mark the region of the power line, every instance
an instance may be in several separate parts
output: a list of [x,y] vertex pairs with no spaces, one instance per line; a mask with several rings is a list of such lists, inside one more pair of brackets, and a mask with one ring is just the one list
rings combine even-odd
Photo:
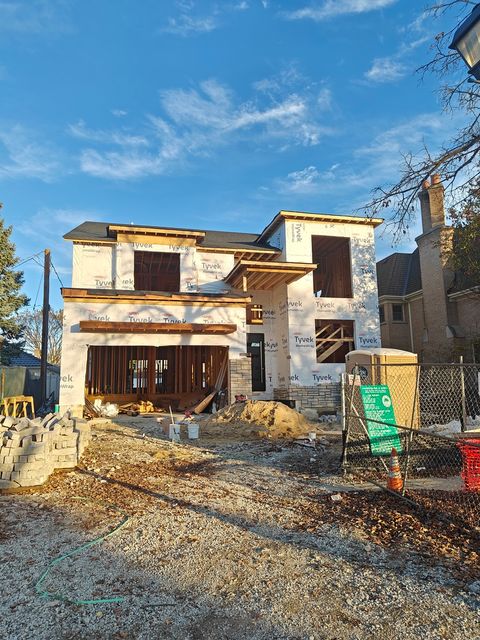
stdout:
[[51,264],[51,265],[56,276],[62,288],[64,288],[64,285],[52,261]]
[[42,284],[43,278],[43,270],[40,277],[39,284],[37,290],[36,296],[35,297],[35,301],[33,306],[33,310],[35,310],[37,303],[38,298],[40,289]]
[[[31,260],[35,260],[36,263],[39,264],[35,259],[36,257],[42,253],[42,251],[41,251],[37,253],[24,260],[19,263],[16,264],[15,267],[21,266]],[[40,266],[42,266],[41,264]]]

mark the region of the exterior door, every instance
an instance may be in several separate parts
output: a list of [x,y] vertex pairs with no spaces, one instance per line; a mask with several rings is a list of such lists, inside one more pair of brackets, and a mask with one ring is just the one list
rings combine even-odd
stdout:
[[251,333],[247,335],[247,351],[250,355],[251,360],[252,380],[252,391],[265,391],[266,387],[265,378],[265,361],[264,338],[264,333]]

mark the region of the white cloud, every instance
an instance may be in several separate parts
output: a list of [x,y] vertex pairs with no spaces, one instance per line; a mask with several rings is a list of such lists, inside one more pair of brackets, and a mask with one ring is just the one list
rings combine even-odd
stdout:
[[205,156],[215,153],[217,149],[235,143],[249,144],[254,150],[261,144],[275,146],[282,151],[293,146],[313,146],[319,144],[322,137],[331,133],[331,129],[320,121],[330,95],[316,89],[302,94],[292,91],[285,91],[275,96],[255,95],[250,100],[239,101],[229,87],[214,80],[201,82],[198,88],[166,90],[160,93],[161,114],[152,114],[148,116],[141,131],[136,133],[126,129],[107,131],[90,129],[81,121],[68,127],[70,134],[80,141],[87,141],[92,144],[80,151],[80,162],[82,170],[89,174],[110,179],[125,179],[167,173],[174,165],[188,161],[198,156]]
[[115,131],[111,132],[98,130],[91,130],[86,127],[84,122],[80,120],[78,123],[67,126],[70,134],[77,138],[98,142],[102,142],[115,145],[136,147],[139,146],[148,146],[149,142],[144,136],[132,135],[124,131]]
[[55,32],[59,33],[70,31],[71,27],[67,14],[69,5],[61,0],[28,0],[27,2],[19,0],[6,0],[0,2],[0,32],[6,33],[29,34],[39,34]]
[[407,71],[406,66],[400,62],[388,57],[378,58],[374,59],[371,68],[364,74],[366,79],[372,82],[379,83],[384,83],[393,82],[404,77]]
[[172,17],[168,19],[168,24],[160,30],[163,32],[178,35],[183,37],[187,37],[193,34],[206,33],[213,31],[218,27],[218,21],[215,16],[195,17],[186,14],[182,14],[175,18]]
[[124,110],[120,109],[112,109],[111,113],[116,117],[120,118],[128,115],[128,112]]
[[15,178],[19,177],[40,179],[46,182],[52,181],[62,173],[57,152],[45,141],[41,140],[32,132],[18,124],[0,129],[0,177],[7,178]]
[[269,193],[316,197],[334,195],[340,211],[344,204],[350,211],[363,205],[370,200],[372,189],[380,185],[394,184],[398,180],[403,156],[410,151],[413,155],[422,154],[425,143],[434,154],[439,148],[440,143],[461,125],[458,118],[450,119],[440,113],[419,115],[386,130],[373,138],[372,142],[349,153],[348,160],[341,164],[336,163],[325,170],[320,170],[314,165],[290,172],[286,176],[273,180],[271,187],[264,190]]
[[292,20],[305,19],[311,19],[315,21],[320,21],[342,15],[353,14],[358,14],[380,9],[393,5],[398,0],[326,0],[322,3],[309,6],[292,11],[287,12],[283,15]]

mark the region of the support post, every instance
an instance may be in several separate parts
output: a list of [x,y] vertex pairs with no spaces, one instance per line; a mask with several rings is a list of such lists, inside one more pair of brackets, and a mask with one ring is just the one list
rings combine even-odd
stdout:
[[461,430],[462,432],[466,431],[466,399],[465,388],[464,365],[464,359],[462,354],[460,357],[460,369],[461,391],[461,413],[462,411],[461,420]]
[[47,368],[48,346],[49,311],[50,309],[49,300],[50,258],[50,250],[45,248],[44,255],[44,279],[42,325],[42,336],[41,359],[41,373],[40,377],[41,381],[41,403],[44,404],[47,399]]

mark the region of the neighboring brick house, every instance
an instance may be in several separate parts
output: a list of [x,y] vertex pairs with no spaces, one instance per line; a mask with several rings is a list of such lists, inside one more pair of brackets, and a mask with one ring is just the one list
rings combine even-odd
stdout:
[[304,406],[333,406],[338,400],[339,375],[344,369],[345,353],[354,348],[380,345],[375,266],[374,228],[382,222],[361,217],[282,211],[258,234],[86,222],[64,236],[73,243],[72,287],[63,289],[64,307],[61,396],[62,409],[82,410],[84,396],[122,403],[144,398],[159,404],[191,403],[218,383],[228,391],[230,399],[241,393],[255,398],[297,400]]
[[444,189],[438,177],[434,176],[431,183],[425,183],[420,196],[423,234],[416,238],[417,248],[413,253],[395,253],[377,262],[377,275],[382,346],[409,350],[419,354],[421,360],[428,362],[450,361],[462,354],[467,361],[480,360],[480,289],[471,284],[464,284],[459,274],[452,271],[448,265],[448,251],[453,239],[453,228],[445,223]]

